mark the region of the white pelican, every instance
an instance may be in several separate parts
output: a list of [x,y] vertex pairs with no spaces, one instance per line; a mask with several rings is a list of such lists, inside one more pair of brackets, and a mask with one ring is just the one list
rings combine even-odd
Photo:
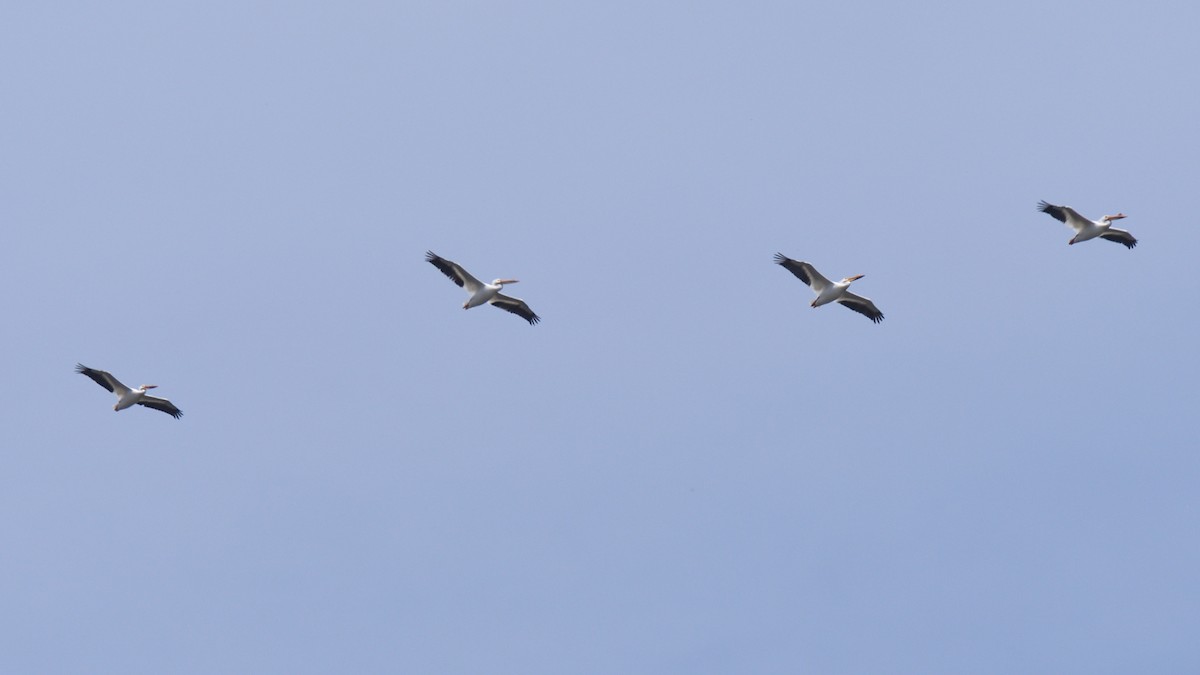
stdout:
[[518,283],[517,279],[495,279],[490,285],[480,282],[459,265],[427,250],[426,259],[459,286],[472,294],[463,305],[463,309],[468,309],[487,303],[524,318],[532,325],[540,322],[540,317],[534,313],[524,301],[499,293],[505,284]]
[[848,290],[848,285],[866,275],[858,275],[845,278],[841,281],[834,283],[823,276],[809,263],[788,258],[778,252],[775,256],[775,262],[785,268],[810,287],[817,295],[810,306],[814,308],[835,301],[853,310],[866,316],[876,323],[881,322],[884,316],[870,299],[854,294]]
[[1068,243],[1071,245],[1097,237],[1123,244],[1130,249],[1136,246],[1137,240],[1127,231],[1111,227],[1112,221],[1125,218],[1123,213],[1103,216],[1100,220],[1094,221],[1085,218],[1069,206],[1060,206],[1049,204],[1043,200],[1038,203],[1038,210],[1046,213],[1075,230],[1076,234]]
[[77,364],[76,371],[87,376],[109,391],[115,393],[118,399],[113,411],[119,411],[137,404],[167,413],[177,419],[182,416],[182,411],[168,400],[147,395],[147,390],[158,387],[152,384],[144,385],[136,389],[131,389],[107,372],[93,369]]

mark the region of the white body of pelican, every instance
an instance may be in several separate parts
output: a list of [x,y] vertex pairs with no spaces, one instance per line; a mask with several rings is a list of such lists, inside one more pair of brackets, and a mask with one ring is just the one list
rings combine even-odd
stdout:
[[93,369],[77,364],[76,371],[87,376],[117,396],[117,402],[114,406],[114,411],[119,411],[131,407],[136,404],[164,412],[177,419],[182,416],[182,411],[168,400],[148,395],[147,391],[158,386],[151,384],[134,389],[129,388],[107,372]]
[[1128,231],[1111,227],[1112,221],[1125,218],[1125,214],[1107,215],[1096,221],[1085,218],[1072,208],[1068,206],[1059,206],[1050,204],[1042,200],[1038,205],[1038,210],[1048,214],[1072,228],[1076,233],[1068,243],[1071,245],[1098,237],[1122,244],[1131,249],[1136,246],[1137,240]]
[[540,322],[540,317],[533,312],[523,300],[499,293],[505,284],[518,283],[517,279],[496,279],[490,284],[480,282],[459,265],[437,255],[431,251],[427,251],[426,259],[459,286],[464,288],[471,295],[463,305],[463,309],[469,309],[487,303],[524,318],[532,325]]
[[866,275],[858,275],[845,278],[838,282],[832,282],[819,273],[811,264],[791,259],[778,252],[775,256],[775,262],[785,268],[810,287],[817,295],[810,306],[815,308],[835,301],[867,317],[876,323],[881,322],[884,316],[871,300],[853,293],[848,290],[851,283]]

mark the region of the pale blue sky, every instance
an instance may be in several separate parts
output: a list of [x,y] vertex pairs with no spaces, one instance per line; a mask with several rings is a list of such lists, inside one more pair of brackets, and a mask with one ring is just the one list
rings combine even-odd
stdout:
[[[0,671],[48,673],[1072,673],[1198,671],[1197,320],[1198,21],[1195,3],[524,3],[38,3],[0,7],[0,283],[10,384],[0,395],[7,440],[0,475]],[[421,258],[429,248],[485,278],[507,276],[544,322],[535,327],[492,307],[461,311],[464,294]],[[838,306],[810,309],[811,292],[771,261],[776,251],[812,262],[830,277],[866,274],[855,286],[888,316],[880,326]],[[1096,216],[1123,210],[1136,250],[1099,240],[1068,247],[1069,229],[1034,209],[1040,198]],[[158,389],[186,412],[182,420],[140,408],[113,414],[111,395],[71,370],[76,361]]]

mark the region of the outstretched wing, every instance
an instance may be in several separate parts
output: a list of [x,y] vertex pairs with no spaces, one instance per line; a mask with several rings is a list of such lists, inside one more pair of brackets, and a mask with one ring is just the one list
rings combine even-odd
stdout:
[[1081,215],[1072,208],[1068,206],[1060,206],[1049,204],[1043,200],[1038,203],[1038,210],[1048,214],[1077,231],[1092,223],[1091,221]]
[[1123,244],[1130,249],[1134,248],[1138,241],[1127,231],[1115,228],[1110,228],[1100,235],[1101,238]]
[[832,283],[822,275],[809,263],[791,259],[780,253],[775,253],[775,263],[781,265],[810,287],[814,291],[819,293]]
[[89,368],[77,363],[75,370],[78,373],[86,375],[98,384],[107,390],[121,396],[127,394],[130,390],[108,372]]
[[144,396],[138,402],[138,404],[146,407],[164,412],[177,419],[183,415],[182,411],[172,403],[169,400],[150,396]]
[[427,251],[425,259],[439,269],[442,273],[453,281],[459,286],[472,293],[476,292],[483,284],[463,269],[460,265],[439,256],[431,251]]
[[534,313],[524,301],[498,293],[489,301],[492,305],[521,317],[528,321],[531,326],[541,321],[540,317]]
[[845,291],[838,300],[839,303],[871,319],[873,322],[878,323],[882,321],[884,316],[871,300],[848,291]]

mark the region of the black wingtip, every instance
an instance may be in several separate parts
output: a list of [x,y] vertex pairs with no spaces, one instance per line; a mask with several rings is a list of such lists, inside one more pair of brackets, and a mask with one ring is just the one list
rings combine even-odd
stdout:
[[777,252],[774,257],[774,262],[781,265],[786,263],[790,259],[781,253]]
[[1124,236],[1124,233],[1119,234],[1110,232],[1110,233],[1101,234],[1100,237],[1108,241],[1112,241],[1118,243],[1127,247],[1127,249],[1132,249],[1136,247],[1138,240],[1130,235],[1128,237]]

